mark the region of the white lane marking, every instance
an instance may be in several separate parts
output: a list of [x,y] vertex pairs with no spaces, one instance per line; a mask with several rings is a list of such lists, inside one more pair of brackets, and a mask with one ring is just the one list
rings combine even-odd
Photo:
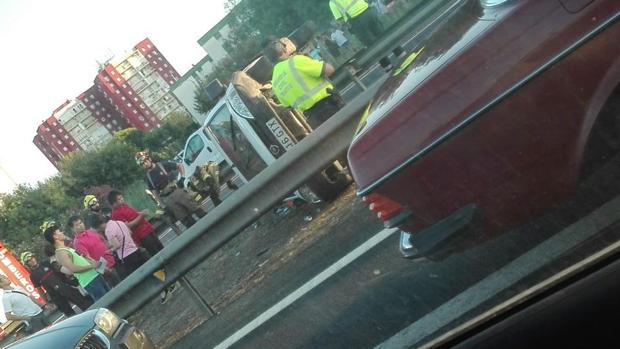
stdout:
[[228,348],[244,337],[258,327],[286,308],[300,298],[358,258],[375,246],[383,241],[397,231],[399,230],[394,228],[392,229],[385,229],[375,235],[333,264],[267,310],[216,346],[215,349],[224,349]]
[[454,321],[500,292],[515,285],[536,270],[555,260],[571,249],[615,223],[620,219],[620,197],[616,197],[589,214],[585,217],[569,226],[514,260],[510,263],[469,288],[402,330],[376,347],[374,349],[389,349],[419,347],[420,342],[432,335],[445,326]]

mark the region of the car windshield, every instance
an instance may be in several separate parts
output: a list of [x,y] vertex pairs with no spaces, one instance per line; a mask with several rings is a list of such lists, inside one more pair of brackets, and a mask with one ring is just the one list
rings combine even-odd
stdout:
[[[93,2],[0,0],[0,18],[3,112],[0,143],[0,293],[9,318],[28,320],[28,326],[7,325],[0,333],[0,348],[45,326],[46,320],[59,321],[92,306],[109,308],[127,323],[103,311],[95,320],[101,331],[111,333],[112,345],[172,348],[461,348],[620,348],[615,317],[619,313],[620,267],[620,0],[226,0],[155,2],[145,0]],[[69,246],[85,258],[79,268],[61,252]],[[47,335],[30,339],[35,347],[56,342]],[[26,293],[19,306],[10,302],[12,290]]]

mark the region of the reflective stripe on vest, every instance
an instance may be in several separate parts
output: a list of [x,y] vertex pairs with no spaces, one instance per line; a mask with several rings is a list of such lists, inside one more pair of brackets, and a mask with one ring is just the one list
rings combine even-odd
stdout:
[[288,67],[295,81],[300,86],[303,91],[303,95],[299,96],[293,103],[294,108],[298,109],[301,104],[310,99],[319,92],[329,86],[329,82],[325,81],[318,85],[313,88],[309,88],[304,80],[295,66],[294,59],[290,58],[288,61]]
[[[345,20],[346,22],[347,17],[355,18],[349,14],[349,10],[350,10],[356,5],[360,2],[362,2],[365,0],[353,0],[345,7],[341,4],[339,0],[331,0],[331,1],[338,9]],[[363,13],[363,11],[357,14],[356,15],[356,16],[362,13]]]

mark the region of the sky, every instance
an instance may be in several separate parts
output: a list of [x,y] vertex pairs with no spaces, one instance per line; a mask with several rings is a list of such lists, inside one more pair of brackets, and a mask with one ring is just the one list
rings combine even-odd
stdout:
[[224,16],[224,0],[171,0],[0,0],[0,65],[3,69],[0,80],[0,192],[10,191],[16,183],[33,184],[55,174],[56,170],[32,142],[39,124],[51,115],[53,110],[66,100],[74,98],[91,86],[97,71],[97,60],[101,61],[110,54],[120,55],[132,49],[135,44],[148,36],[181,75],[207,54],[196,41]]

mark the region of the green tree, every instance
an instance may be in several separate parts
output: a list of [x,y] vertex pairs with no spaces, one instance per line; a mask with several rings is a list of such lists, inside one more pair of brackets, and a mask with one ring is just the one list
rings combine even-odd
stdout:
[[133,182],[142,176],[142,171],[136,164],[134,158],[137,148],[130,144],[116,140],[112,140],[103,147],[95,151],[74,153],[62,160],[59,165],[59,170],[61,174],[64,187],[70,195],[77,196],[83,195],[86,188],[103,185],[110,185],[116,188],[120,188]]

